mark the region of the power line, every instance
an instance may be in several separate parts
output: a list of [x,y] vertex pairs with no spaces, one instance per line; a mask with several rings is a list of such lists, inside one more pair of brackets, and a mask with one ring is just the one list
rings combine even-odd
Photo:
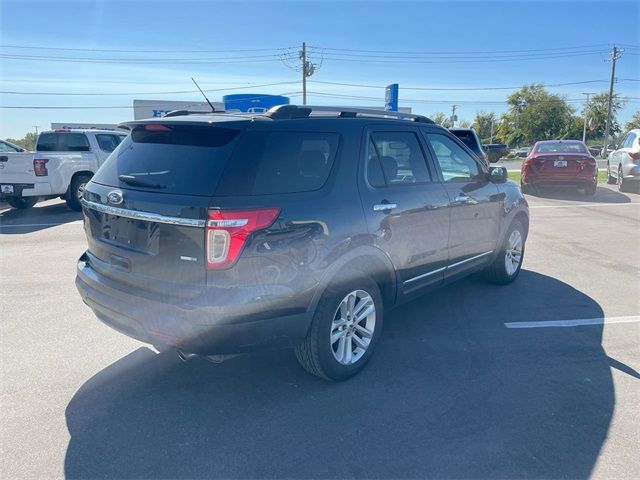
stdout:
[[269,61],[277,62],[281,61],[282,55],[261,55],[237,57],[189,58],[191,59],[179,58],[160,59],[144,58],[109,58],[87,57],[71,57],[49,56],[27,55],[0,54],[0,58],[7,60],[36,61],[47,61],[71,63],[119,64],[141,64],[150,65],[159,64],[163,65],[168,63],[185,65],[192,64],[224,64],[270,62]]
[[607,49],[600,49],[596,50],[590,50],[570,52],[527,53],[523,54],[497,54],[493,53],[488,55],[472,55],[468,54],[463,56],[443,55],[431,54],[433,55],[422,55],[418,56],[414,55],[382,54],[364,54],[331,52],[325,52],[321,50],[324,54],[330,58],[377,58],[391,60],[397,60],[401,59],[410,60],[422,60],[430,58],[437,59],[453,59],[457,60],[488,59],[534,59],[540,57],[544,58],[551,55],[556,56],[577,56],[591,54],[607,53]]
[[[403,86],[402,90],[429,91],[480,91],[503,90],[510,90],[522,88],[524,85],[517,86],[485,87],[407,87]],[[312,80],[310,83],[325,84],[329,85],[382,89],[386,88],[386,86],[380,85],[350,83]],[[552,84],[542,84],[546,87],[555,87],[575,85],[580,85],[594,83],[601,83],[608,82],[608,80],[587,80],[583,81],[571,82]],[[636,79],[623,79],[618,81],[639,81]],[[537,82],[530,82],[527,84],[535,83]]]
[[271,51],[277,51],[294,48],[295,47],[266,48],[244,49],[206,50],[185,50],[181,49],[159,50],[116,49],[81,48],[56,47],[29,45],[15,45],[1,44],[0,48],[28,49],[43,50],[66,51],[106,52],[115,53],[227,53],[248,52]]
[[324,47],[312,46],[308,48],[319,49],[330,51],[373,53],[400,54],[431,55],[453,55],[484,54],[517,53],[542,52],[559,51],[583,49],[601,47],[607,47],[610,45],[605,43],[599,43],[601,44],[596,44],[568,47],[558,47],[543,49],[509,50],[474,51],[465,50],[463,51],[402,51],[376,50],[352,49]]

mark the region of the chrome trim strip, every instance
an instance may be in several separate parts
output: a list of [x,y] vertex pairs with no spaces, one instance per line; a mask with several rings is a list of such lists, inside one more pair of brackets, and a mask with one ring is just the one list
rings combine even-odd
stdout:
[[103,213],[128,218],[159,223],[189,227],[204,228],[205,224],[205,220],[182,218],[165,216],[149,212],[131,210],[97,203],[81,199],[81,202],[84,207],[90,209]]
[[404,284],[408,284],[435,274],[445,271],[447,268],[446,266],[437,269],[433,271],[425,273],[415,277],[409,279],[403,282]]
[[451,264],[447,266],[447,270],[451,269],[469,262],[483,257],[489,255],[493,253],[493,251],[490,251],[483,253],[467,259]]
[[437,269],[411,278],[403,282],[404,285],[408,284],[438,273],[451,269],[469,262],[483,257],[489,255],[493,253],[493,251],[489,251],[470,258]]

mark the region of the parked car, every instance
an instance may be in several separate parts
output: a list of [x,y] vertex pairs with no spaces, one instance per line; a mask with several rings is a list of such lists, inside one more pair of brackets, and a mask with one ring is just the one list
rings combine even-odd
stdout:
[[609,154],[607,164],[607,183],[617,183],[620,191],[626,192],[632,189],[638,190],[640,183],[640,129],[635,129],[628,132],[623,138],[618,147]]
[[592,145],[587,147],[589,151],[589,152],[594,158],[600,156],[603,146],[601,145]]
[[24,148],[7,141],[3,140],[0,140],[0,154],[3,153],[14,153],[25,152],[28,151]]
[[597,187],[597,165],[595,160],[591,155],[583,142],[575,140],[550,140],[537,142],[529,155],[523,163],[521,169],[521,188],[524,193],[533,193],[538,187],[551,186],[565,186],[581,188],[586,195],[594,195]]
[[479,138],[476,132],[473,128],[450,128],[449,131],[461,140],[477,157],[485,163],[485,165],[489,165],[488,157],[483,149]]
[[516,156],[520,158],[526,158],[529,154],[531,152],[531,148],[529,147],[521,147],[516,150]]
[[36,152],[0,153],[0,200],[6,200],[13,208],[24,209],[34,206],[39,198],[53,198],[59,196],[67,201],[68,206],[77,211],[81,210],[80,200],[84,187],[99,167],[126,135],[126,133],[107,130],[62,129],[40,132],[36,142]]
[[488,162],[493,163],[498,162],[501,158],[507,156],[509,152],[506,144],[497,143],[495,144],[491,144],[483,145],[482,147],[487,156]]
[[232,355],[269,347],[293,347],[302,366],[314,375],[331,380],[344,380],[360,371],[372,355],[381,334],[384,310],[434,288],[481,269],[493,283],[504,284],[515,281],[521,266],[529,224],[528,206],[517,185],[507,179],[504,167],[487,168],[458,138],[425,117],[392,112],[284,105],[262,114],[209,114],[173,116],[125,123],[131,132],[87,185],[82,200],[88,249],[79,259],[75,284],[83,300],[103,322],[121,332],[163,350],[173,347],[182,355]]

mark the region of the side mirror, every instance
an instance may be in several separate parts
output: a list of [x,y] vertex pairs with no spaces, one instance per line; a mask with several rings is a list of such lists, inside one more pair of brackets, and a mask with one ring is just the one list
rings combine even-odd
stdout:
[[508,178],[508,173],[506,168],[501,166],[490,166],[489,169],[490,182],[495,183],[505,183]]

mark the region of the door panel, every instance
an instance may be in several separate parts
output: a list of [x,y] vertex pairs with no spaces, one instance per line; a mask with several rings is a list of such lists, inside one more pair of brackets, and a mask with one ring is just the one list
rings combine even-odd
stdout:
[[420,143],[417,131],[405,128],[401,129],[390,127],[382,131],[371,131],[366,134],[365,147],[360,178],[360,192],[369,232],[374,235],[374,243],[389,256],[398,274],[399,291],[406,293],[428,286],[441,283],[444,277],[444,269],[448,261],[449,212],[449,198],[442,184],[432,181],[432,175],[427,166],[423,149]]
[[447,271],[447,276],[455,274],[467,268],[471,268],[487,261],[490,253],[495,249],[500,225],[500,209],[504,195],[495,184],[489,182],[486,170],[457,141],[445,134],[426,131],[425,135],[444,180],[444,185],[451,200],[451,219],[449,239],[449,249],[450,267]]

